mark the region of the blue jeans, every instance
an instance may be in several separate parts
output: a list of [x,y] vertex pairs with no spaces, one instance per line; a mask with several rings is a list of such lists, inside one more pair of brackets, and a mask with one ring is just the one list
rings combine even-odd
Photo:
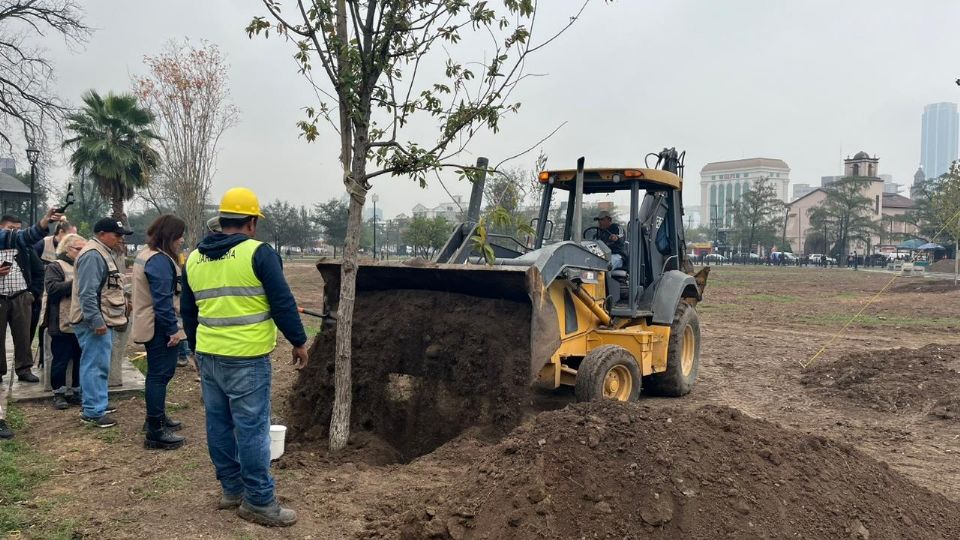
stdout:
[[82,414],[89,418],[98,418],[104,415],[108,404],[108,378],[112,350],[113,330],[109,328],[104,335],[96,335],[95,330],[85,323],[80,323],[73,326],[82,351],[80,359],[80,384],[82,391]]
[[175,374],[178,351],[178,347],[167,347],[168,338],[161,335],[155,337],[145,344],[147,355],[147,371],[145,383],[145,401],[147,417],[161,417],[165,415],[165,402],[168,384]]
[[205,409],[208,451],[224,493],[232,495],[243,494],[247,503],[259,506],[271,504],[275,500],[274,481],[269,472],[270,459],[269,438],[272,369],[268,356],[250,359],[225,358],[196,353],[200,368]]
[[611,270],[615,270],[623,268],[623,256],[619,254],[613,253],[615,254],[611,254],[610,262],[611,266]]

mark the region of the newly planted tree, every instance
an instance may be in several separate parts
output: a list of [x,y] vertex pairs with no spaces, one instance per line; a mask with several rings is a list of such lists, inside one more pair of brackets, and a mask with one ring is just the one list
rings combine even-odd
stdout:
[[[262,0],[269,15],[255,17],[247,27],[248,35],[280,34],[294,46],[294,57],[309,84],[330,101],[306,109],[306,118],[298,124],[305,139],[312,141],[319,136],[318,122],[329,121],[339,135],[343,182],[349,199],[336,338],[336,390],[330,430],[330,447],[337,451],[345,446],[349,432],[351,395],[351,341],[357,267],[363,204],[374,179],[393,176],[409,177],[423,186],[429,172],[446,166],[467,170],[457,158],[479,129],[499,130],[501,116],[518,111],[519,103],[510,96],[525,74],[524,68],[531,54],[550,42],[562,29],[537,43],[532,36],[538,8],[534,0],[505,0],[499,7],[482,0],[301,0],[282,4],[275,0]],[[416,137],[410,127],[422,119],[440,127],[436,135],[428,138]],[[487,49],[477,48],[475,39],[490,39]],[[577,17],[572,17],[563,29],[569,27]],[[469,46],[461,41],[470,36]]]
[[73,132],[74,136],[63,143],[64,147],[74,146],[70,159],[74,174],[79,175],[86,173],[103,195],[111,201],[112,217],[119,220],[124,217],[124,201],[132,198],[138,189],[145,187],[160,164],[160,154],[153,148],[159,137],[152,129],[154,117],[150,111],[140,106],[135,96],[127,94],[120,95],[108,94],[105,99],[92,90],[83,95],[84,108],[68,117],[67,129]]
[[753,253],[755,244],[770,244],[775,237],[778,225],[782,220],[783,212],[783,204],[777,195],[776,188],[766,177],[762,177],[743,193],[742,198],[733,205],[733,213],[734,242],[743,246],[746,252]]
[[936,226],[940,232],[937,236],[943,236],[951,240],[955,249],[954,263],[955,285],[960,277],[960,238],[960,162],[954,162],[949,171],[937,179],[933,187],[934,191],[930,199],[931,207]]

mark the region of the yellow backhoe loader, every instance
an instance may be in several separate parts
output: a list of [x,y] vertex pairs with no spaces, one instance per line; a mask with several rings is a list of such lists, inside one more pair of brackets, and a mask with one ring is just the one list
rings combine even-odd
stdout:
[[[636,400],[642,390],[651,395],[680,396],[692,391],[700,362],[700,321],[696,305],[702,298],[707,272],[694,276],[685,255],[682,197],[683,155],[670,148],[658,153],[655,167],[585,168],[582,157],[576,169],[543,171],[539,175],[543,193],[538,216],[532,223],[537,231],[529,244],[512,238],[489,235],[495,255],[492,265],[478,250],[474,238],[480,212],[484,181],[475,182],[466,220],[457,226],[448,242],[432,261],[419,263],[379,262],[359,265],[357,279],[358,300],[368,293],[410,290],[455,293],[458,298],[499,299],[530,311],[529,343],[515,343],[528,365],[519,370],[528,385],[552,389],[572,385],[577,400]],[[429,349],[430,337],[399,336],[387,313],[378,320],[355,320],[354,325],[379,325],[378,343],[358,343],[355,336],[354,349],[362,348],[368,364],[354,363],[354,372],[389,364],[391,385],[396,386],[411,377],[424,378],[462,376],[461,366],[446,366]],[[622,224],[626,237],[621,245],[623,268],[611,269],[612,254],[598,227],[582,228],[583,195],[625,193],[629,198],[629,218]],[[317,264],[324,280],[326,311],[334,309],[339,297],[340,261],[323,260]],[[494,322],[490,313],[478,312],[470,316],[470,324],[460,330],[467,336],[475,329]],[[565,208],[561,227],[549,219]],[[426,316],[443,317],[443,311],[436,310]],[[554,240],[553,233],[562,227],[561,237]],[[484,362],[497,363],[501,358],[487,358]],[[456,307],[461,314],[470,305]],[[485,382],[476,374],[478,387]],[[402,338],[404,346],[392,346]],[[404,394],[403,387],[390,392]]]

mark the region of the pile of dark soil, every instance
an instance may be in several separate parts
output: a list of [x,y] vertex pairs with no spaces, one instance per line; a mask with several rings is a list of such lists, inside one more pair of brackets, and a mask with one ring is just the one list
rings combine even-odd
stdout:
[[960,287],[954,284],[952,280],[938,280],[915,278],[901,278],[897,280],[897,284],[888,290],[893,293],[948,293],[960,291]]
[[960,392],[960,346],[931,344],[919,349],[904,348],[880,351],[867,351],[848,354],[834,361],[819,363],[806,370],[801,379],[801,383],[825,398],[889,413],[928,413],[935,417],[950,419],[955,418],[960,409],[957,397]]
[[725,407],[707,406],[695,410],[612,402],[594,402],[540,414],[495,445],[481,449],[464,461],[471,464],[446,488],[418,500],[396,501],[393,514],[370,522],[362,536],[369,538],[552,538],[960,538],[960,515],[951,501],[910,482],[884,464],[842,443],[785,429]]
[[[355,309],[353,333],[353,429],[375,433],[395,448],[403,462],[428,452],[460,434],[467,427],[488,425],[502,434],[516,426],[530,399],[530,304],[435,291],[401,290],[358,293]],[[290,400],[293,439],[312,440],[326,437],[331,416],[334,391],[335,332],[330,330],[318,336],[310,352],[310,364],[300,373]]]
[[927,267],[927,271],[933,272],[946,273],[954,273],[955,263],[954,259],[941,259],[932,264]]

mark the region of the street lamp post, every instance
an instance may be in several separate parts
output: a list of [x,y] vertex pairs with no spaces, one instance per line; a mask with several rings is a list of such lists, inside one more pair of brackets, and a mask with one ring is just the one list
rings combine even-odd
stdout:
[[371,198],[373,205],[373,255],[374,259],[378,259],[377,244],[377,210],[376,205],[379,199],[378,194],[373,194]]
[[30,203],[30,222],[31,226],[37,222],[36,217],[36,209],[35,188],[36,166],[39,159],[40,151],[31,144],[26,150],[27,158],[31,166]]

